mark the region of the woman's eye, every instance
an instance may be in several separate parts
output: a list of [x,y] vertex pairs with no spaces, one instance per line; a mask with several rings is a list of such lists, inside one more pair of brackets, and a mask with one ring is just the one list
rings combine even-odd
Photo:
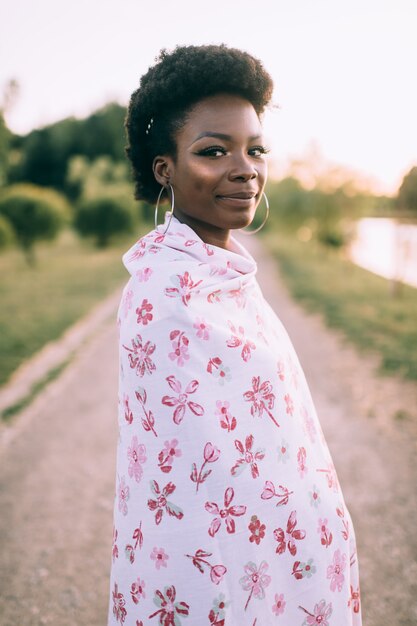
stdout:
[[204,149],[198,152],[199,155],[213,157],[217,157],[222,156],[226,154],[226,150],[222,147],[218,146],[213,146]]
[[260,157],[258,156],[266,155],[269,151],[268,149],[263,146],[254,146],[256,147],[252,147],[249,151],[249,154],[251,154],[251,156]]

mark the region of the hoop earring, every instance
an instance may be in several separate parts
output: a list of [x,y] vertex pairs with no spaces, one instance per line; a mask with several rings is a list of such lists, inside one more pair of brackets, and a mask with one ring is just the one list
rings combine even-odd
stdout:
[[[172,218],[174,209],[175,201],[173,186],[169,183],[166,185],[169,186],[171,194],[171,207],[168,224],[163,234],[165,235],[169,228]],[[165,189],[166,191],[168,187],[162,186],[158,196],[156,205],[155,210],[155,230],[158,226],[158,212],[161,196]]]
[[267,197],[265,193],[263,191],[263,196],[265,200],[266,208],[266,214],[264,219],[260,226],[255,229],[251,231],[243,230],[245,229],[240,229],[240,232],[245,235],[252,235],[258,232],[262,229],[266,222],[269,216],[269,202]]

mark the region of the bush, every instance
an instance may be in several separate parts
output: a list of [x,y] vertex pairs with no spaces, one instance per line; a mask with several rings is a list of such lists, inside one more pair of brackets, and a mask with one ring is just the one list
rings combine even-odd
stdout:
[[68,219],[69,211],[65,198],[57,192],[29,184],[17,184],[7,188],[0,197],[0,214],[8,220],[12,226],[18,243],[24,251],[28,263],[33,265],[35,261],[34,246],[38,240],[53,240]]
[[83,236],[87,237],[92,236],[96,238],[96,243],[98,247],[106,247],[110,244],[110,239],[115,235],[123,233],[132,232],[134,222],[133,213],[128,202],[124,202],[123,199],[109,195],[83,201],[80,205],[77,211],[74,224],[77,231]]
[[0,215],[0,250],[6,248],[14,239],[14,233],[13,228],[10,222],[4,217]]

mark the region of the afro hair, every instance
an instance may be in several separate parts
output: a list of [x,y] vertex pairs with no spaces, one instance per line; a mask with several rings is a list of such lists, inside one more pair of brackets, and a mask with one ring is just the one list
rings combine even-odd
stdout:
[[271,99],[273,86],[272,79],[262,66],[261,62],[249,54],[238,49],[230,48],[224,45],[188,46],[177,47],[172,53],[162,50],[154,65],[142,76],[139,87],[131,96],[125,123],[127,138],[126,153],[131,162],[135,187],[135,198],[155,203],[160,187],[154,177],[152,166],[155,155],[168,154],[175,157],[176,152],[175,134],[185,122],[188,113],[196,103],[207,97],[223,93],[237,95],[249,101],[260,116]]

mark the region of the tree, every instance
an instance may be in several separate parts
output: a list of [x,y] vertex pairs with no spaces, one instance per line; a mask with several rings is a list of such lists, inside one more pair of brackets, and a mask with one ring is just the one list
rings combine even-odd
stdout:
[[66,200],[57,192],[27,184],[19,184],[8,187],[0,197],[0,214],[8,220],[13,228],[17,242],[23,250],[28,264],[35,265],[34,245],[37,241],[54,239],[68,218],[69,212]]
[[417,214],[417,166],[413,166],[410,170],[404,177],[398,192],[397,199],[397,205],[399,209]]
[[91,236],[95,237],[97,246],[102,248],[108,246],[112,237],[117,234],[128,232],[132,231],[134,221],[133,217],[133,213],[129,205],[120,199],[110,195],[84,200],[80,205],[77,211],[75,219],[75,227],[80,234],[86,237]]

